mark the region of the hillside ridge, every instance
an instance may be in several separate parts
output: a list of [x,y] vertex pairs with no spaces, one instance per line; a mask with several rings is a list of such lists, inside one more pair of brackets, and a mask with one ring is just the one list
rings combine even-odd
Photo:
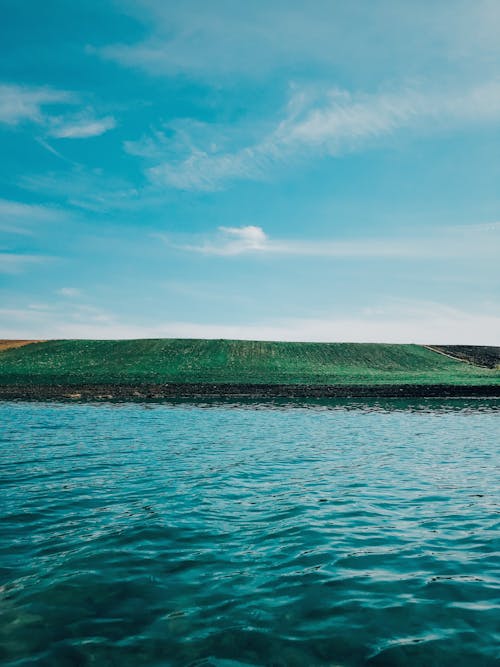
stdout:
[[176,384],[211,385],[215,384],[250,385],[362,386],[436,385],[500,385],[500,373],[496,368],[474,365],[469,360],[452,356],[447,351],[452,345],[434,350],[422,345],[367,343],[312,343],[195,339],[138,339],[134,340],[54,340],[3,349],[0,355],[0,386],[42,386],[135,386]]

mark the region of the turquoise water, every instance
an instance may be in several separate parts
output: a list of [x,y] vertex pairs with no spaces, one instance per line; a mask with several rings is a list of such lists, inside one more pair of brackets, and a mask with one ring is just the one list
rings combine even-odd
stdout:
[[438,402],[413,405],[388,401],[382,405],[359,403],[231,405],[0,403],[1,446],[0,597],[0,661],[7,666],[88,666],[107,667],[189,665],[198,667],[354,665],[482,666],[500,664],[500,401]]

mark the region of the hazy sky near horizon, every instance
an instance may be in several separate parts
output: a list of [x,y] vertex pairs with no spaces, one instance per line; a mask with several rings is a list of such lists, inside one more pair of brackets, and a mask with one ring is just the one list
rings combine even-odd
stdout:
[[0,338],[220,337],[266,339],[500,344],[500,4],[494,0],[352,1],[240,0],[120,0],[2,0],[0,7]]

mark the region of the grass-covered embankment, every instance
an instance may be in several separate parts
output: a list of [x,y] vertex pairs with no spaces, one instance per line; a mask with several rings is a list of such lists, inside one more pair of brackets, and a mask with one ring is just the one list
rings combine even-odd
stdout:
[[349,387],[363,395],[363,386],[368,393],[397,391],[397,387],[415,388],[416,395],[425,395],[424,387],[435,387],[429,395],[439,394],[439,388],[500,388],[500,373],[498,369],[483,368],[417,345],[327,343],[295,343],[221,340],[149,339],[121,341],[69,340],[40,342],[0,351],[0,394],[11,395],[15,386],[21,396],[24,388],[39,391],[40,395],[54,395],[59,387],[63,391],[105,388],[105,393],[114,395],[114,388],[130,393],[152,386],[152,395],[162,395],[164,386],[169,385],[168,395],[172,395],[178,386],[184,391],[207,392],[207,386],[225,385],[232,394],[239,387],[270,393],[278,386],[295,388],[304,387],[304,395],[318,387],[341,388]]

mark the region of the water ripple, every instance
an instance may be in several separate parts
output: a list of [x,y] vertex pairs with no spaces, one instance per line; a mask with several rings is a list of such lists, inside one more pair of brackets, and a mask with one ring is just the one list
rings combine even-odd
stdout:
[[192,667],[417,665],[491,666],[500,662],[500,542],[499,401],[451,401],[441,404],[437,401],[331,402],[159,404],[50,404],[0,403],[0,485],[2,492],[0,523],[0,661],[7,666]]

